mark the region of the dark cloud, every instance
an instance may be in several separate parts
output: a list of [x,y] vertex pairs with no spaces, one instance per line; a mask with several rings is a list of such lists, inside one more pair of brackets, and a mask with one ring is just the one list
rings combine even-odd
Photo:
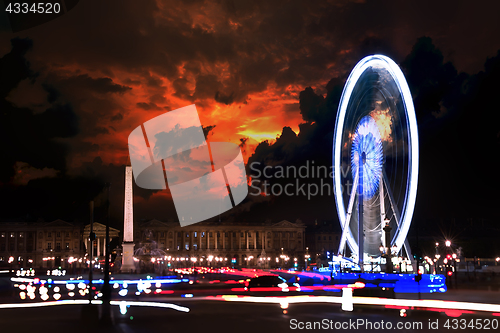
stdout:
[[218,91],[215,94],[215,101],[228,105],[232,104],[234,100],[234,92],[232,92],[228,95],[226,95]]
[[50,84],[44,83],[46,84],[42,84],[43,88],[45,89],[48,94],[47,97],[47,101],[50,103],[54,103],[60,96],[60,92],[52,86]]
[[[152,87],[162,87],[161,77],[173,82],[178,79],[190,77],[192,86],[202,85],[206,76],[215,75],[224,89],[216,89],[210,93],[201,87],[200,94],[194,94],[179,80],[175,85],[176,95],[191,100],[199,98],[214,98],[217,90],[223,97],[233,94],[234,102],[244,102],[249,94],[262,91],[272,82],[283,88],[290,84],[306,86],[321,79],[326,81],[335,76],[340,76],[361,57],[369,53],[382,52],[398,60],[408,53],[415,39],[425,34],[435,38],[441,47],[446,47],[446,54],[459,59],[464,68],[479,67],[478,60],[496,51],[494,46],[500,39],[485,32],[497,20],[479,19],[483,16],[491,17],[493,9],[486,13],[476,8],[449,1],[437,3],[425,1],[418,6],[396,1],[361,2],[339,1],[308,3],[300,1],[285,2],[255,2],[250,5],[232,1],[213,2],[209,1],[172,1],[166,6],[160,2],[149,0],[139,3],[132,1],[82,2],[70,12],[54,21],[31,30],[31,37],[44,43],[37,46],[37,62],[52,58],[54,63],[75,63],[87,68],[113,73],[109,66],[144,76],[146,84]],[[462,22],[472,18],[474,29],[467,30]],[[483,54],[481,58],[471,56],[472,49]],[[421,8],[433,7],[432,16]],[[475,47],[467,47],[466,40],[474,43]],[[95,5],[99,5],[100,11],[95,13]],[[139,82],[129,79],[130,85]],[[219,64],[227,64],[223,71]],[[231,102],[222,98],[222,103]],[[92,25],[87,17],[92,17]]]
[[[73,218],[81,212],[81,206],[100,192],[99,181],[79,176],[68,176],[66,162],[69,150],[63,139],[75,136],[79,130],[79,121],[71,105],[55,103],[58,98],[49,98],[49,102],[53,102],[50,107],[41,113],[35,113],[30,109],[16,107],[5,98],[22,80],[36,77],[24,57],[32,46],[32,41],[14,39],[12,43],[12,51],[0,59],[2,95],[0,99],[0,128],[2,144],[0,148],[2,159],[0,174],[0,194],[7,208],[2,211],[2,218],[23,217],[29,220],[41,217],[54,218]],[[28,172],[38,177],[28,176],[27,181],[16,187],[14,176],[23,178],[22,172]],[[18,169],[19,164],[24,167]]]
[[119,121],[123,120],[123,115],[121,113],[117,113],[117,114],[112,117],[111,116],[111,121]]
[[304,120],[309,122],[312,121],[317,121],[319,117],[318,113],[320,109],[319,110],[319,106],[324,102],[324,98],[320,95],[316,95],[311,87],[307,87],[304,91],[300,92],[299,98],[300,100],[300,112]]
[[30,77],[34,79],[34,74],[30,68],[29,63],[25,57],[25,54],[32,48],[33,44],[32,40],[26,39],[15,38],[11,40],[12,48],[10,52],[3,56],[0,65],[0,98],[4,98],[7,97],[8,93],[14,89],[21,81]]
[[199,75],[196,80],[196,87],[194,93],[194,97],[197,99],[202,100],[213,97],[217,90],[221,88],[222,86],[215,75]]
[[180,98],[188,100],[192,100],[191,92],[190,91],[187,86],[189,83],[187,79],[185,78],[178,78],[180,79],[176,79],[173,83],[173,86],[175,90],[174,96],[176,96]]
[[425,117],[430,117],[434,112],[438,112],[440,108],[440,103],[445,95],[451,94],[451,90],[455,88],[453,84],[457,77],[457,72],[454,66],[449,62],[444,63],[444,58],[441,52],[432,42],[431,38],[427,37],[423,37],[418,39],[411,52],[405,59],[402,64],[405,69],[409,83],[412,87],[412,91],[415,97],[415,103],[418,111],[419,121],[422,122]]
[[149,110],[157,110],[161,108],[159,107],[154,103],[153,103],[140,102],[136,104],[137,107],[144,110],[148,111]]
[[96,93],[104,94],[109,93],[123,93],[130,90],[130,87],[124,86],[114,83],[112,79],[107,77],[99,78],[93,78],[86,74],[81,75],[68,77],[61,80],[60,83],[64,85],[69,85],[74,87],[77,89],[82,89],[90,91]]
[[66,172],[66,159],[68,151],[67,145],[56,139],[72,137],[78,133],[78,120],[70,104],[53,104],[42,113],[35,113],[31,110],[26,108],[17,108],[5,99],[11,90],[15,89],[22,80],[29,78],[34,78],[34,74],[31,70],[29,64],[24,57],[26,53],[32,46],[32,41],[15,39],[12,42],[12,51],[0,59],[2,95],[0,101],[2,111],[1,115],[0,128],[3,143],[0,151],[2,158],[0,177],[0,181],[4,183],[8,182],[14,174],[14,164],[18,161],[24,162],[36,168],[53,168],[62,172]]
[[162,87],[163,82],[162,81],[161,79],[157,77],[149,76],[149,78],[147,80],[147,84],[148,86],[157,88]]
[[[110,132],[108,128],[100,127],[97,126],[96,128],[95,126],[91,133],[95,134],[93,135],[105,134],[109,134]],[[111,125],[110,128],[112,129]]]
[[152,96],[151,94],[150,101],[152,103],[159,104],[166,103],[167,101],[164,95],[160,94],[153,94]]
[[141,81],[137,80],[133,80],[129,78],[126,78],[123,82],[128,85],[140,85],[141,83]]
[[[116,120],[122,120],[126,110],[122,103],[123,95],[131,91],[130,87],[118,84],[108,77],[91,76],[86,74],[80,74],[79,70],[71,71],[54,71],[44,67],[32,81],[30,85],[24,83],[27,79],[21,82],[24,84],[10,93],[9,98],[15,106],[19,104],[32,109],[34,113],[47,116],[54,114],[59,119],[53,119],[54,126],[65,120],[72,126],[61,126],[58,131],[49,130],[57,135],[63,130],[73,130],[73,136],[66,135],[65,145],[72,148],[64,157],[68,162],[79,161],[80,157],[92,153],[89,157],[95,157],[94,150],[87,151],[81,150],[91,146],[82,145],[83,140],[96,143],[98,137],[109,137],[123,126],[123,122],[117,123]],[[101,142],[98,146],[108,151],[111,147],[114,155],[122,147],[113,147],[113,144],[105,144]],[[26,96],[25,86],[31,87],[39,96]],[[63,107],[71,110],[74,118],[70,123],[69,113],[62,114]],[[78,122],[78,133],[74,131],[76,118]],[[34,100],[29,103],[24,102],[30,99]],[[39,105],[40,101],[46,104]],[[155,105],[150,105],[151,109]]]
[[207,139],[209,134],[212,133],[213,135],[213,131],[216,126],[217,125],[213,125],[203,126],[202,124],[203,131],[205,138],[206,139]]

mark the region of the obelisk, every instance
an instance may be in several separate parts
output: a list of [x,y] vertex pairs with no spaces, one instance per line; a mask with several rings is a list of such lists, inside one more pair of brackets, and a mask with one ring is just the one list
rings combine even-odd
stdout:
[[133,199],[132,176],[132,166],[126,166],[125,175],[125,191],[124,214],[124,225],[123,242],[122,246],[123,248],[121,272],[130,272],[135,269],[134,261],[133,257],[134,253],[133,232]]

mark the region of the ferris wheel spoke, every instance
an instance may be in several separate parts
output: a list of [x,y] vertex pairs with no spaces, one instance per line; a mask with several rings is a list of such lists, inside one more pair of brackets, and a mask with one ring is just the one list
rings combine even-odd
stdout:
[[384,176],[380,175],[380,179],[379,183],[380,183],[379,195],[380,199],[379,198],[380,204],[380,212],[381,222],[380,226],[381,238],[381,242],[382,246],[385,246],[386,242],[385,241],[385,234],[383,231],[383,229],[385,225],[386,214],[385,210],[384,191],[383,177]]
[[348,208],[343,227],[343,231],[342,234],[339,248],[338,252],[339,254],[344,252],[344,249],[347,237],[347,233],[351,231],[350,230],[349,225],[352,214],[352,212],[354,204],[354,200],[356,195],[359,177],[357,172],[356,174],[351,192],[349,201]]
[[[395,202],[392,192],[389,186],[388,185],[388,179],[384,168],[382,171],[383,182],[382,186],[383,188],[384,184],[383,186],[384,183],[387,191],[392,210],[394,214],[397,227],[397,229],[391,242],[391,246],[392,246],[397,238],[400,228],[400,215],[398,207],[394,204]],[[403,244],[406,254],[408,258],[411,262],[413,266],[414,264],[414,259],[412,255],[410,246],[407,238],[405,238],[405,240]]]
[[[387,175],[384,168],[383,168],[382,172],[383,182],[385,184],[385,188],[386,188],[392,210],[394,215],[397,227],[397,230],[395,231],[395,235],[397,235],[399,231],[400,227],[400,215],[399,210],[395,202],[392,192],[391,188],[388,185],[388,180]],[[393,242],[396,238],[397,237],[393,237],[393,239],[390,244],[393,244]]]

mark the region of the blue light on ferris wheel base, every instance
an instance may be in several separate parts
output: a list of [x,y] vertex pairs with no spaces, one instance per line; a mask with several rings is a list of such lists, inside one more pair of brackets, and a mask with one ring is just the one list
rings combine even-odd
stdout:
[[351,163],[353,179],[357,177],[360,161],[362,159],[362,178],[363,199],[368,200],[372,198],[378,190],[383,163],[383,146],[380,133],[375,120],[370,116],[365,116],[360,121],[355,131],[351,149]]

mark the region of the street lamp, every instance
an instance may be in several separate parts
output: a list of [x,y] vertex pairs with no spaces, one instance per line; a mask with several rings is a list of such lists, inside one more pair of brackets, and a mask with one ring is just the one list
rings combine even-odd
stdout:
[[435,248],[436,252],[435,257],[437,262],[435,266],[436,275],[437,274],[438,274],[440,269],[439,258],[440,258],[439,249],[439,244],[437,241],[435,244]]
[[284,254],[284,249],[282,246],[281,251],[281,253],[279,257],[281,258],[281,265],[283,269],[284,261],[284,260],[286,256]]
[[445,243],[446,247],[450,247],[451,245],[451,241],[450,240],[446,240]]
[[304,256],[305,260],[305,264],[304,268],[307,272],[308,264],[308,263],[310,256],[308,252],[308,247],[306,247],[306,254]]

